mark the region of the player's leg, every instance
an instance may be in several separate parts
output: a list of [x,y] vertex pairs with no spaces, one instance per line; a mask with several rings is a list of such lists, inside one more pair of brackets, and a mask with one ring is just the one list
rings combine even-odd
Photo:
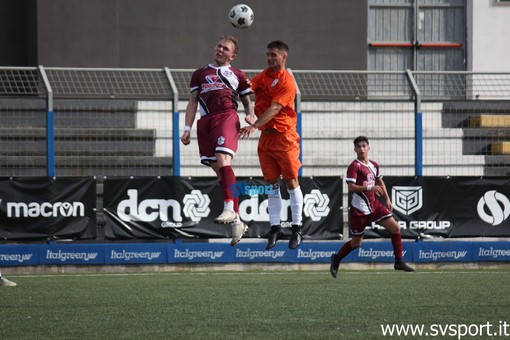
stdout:
[[280,191],[280,178],[281,172],[274,153],[273,147],[275,144],[275,140],[277,133],[272,134],[266,133],[263,131],[259,139],[258,148],[258,152],[259,162],[264,179],[271,188],[267,195],[268,197],[268,209],[270,228],[267,238],[269,239],[265,249],[270,249],[276,245],[276,243],[283,235],[280,218],[281,214],[282,201]]
[[270,226],[270,230],[268,236],[268,241],[266,247],[268,250],[274,247],[279,239],[281,239],[284,235],[281,226],[281,220],[280,220],[282,204],[282,200],[280,190],[280,177],[270,179],[266,182],[271,186],[271,190],[267,193],[268,199],[268,210]]
[[403,249],[400,228],[396,220],[392,216],[379,221],[377,222],[390,232],[392,246],[394,251],[395,260],[394,269],[403,271],[410,272],[414,271],[414,269],[408,265],[402,260],[403,255]]
[[232,159],[237,151],[238,145],[238,132],[240,127],[239,118],[235,110],[215,115],[211,118],[209,126],[208,137],[209,142],[214,145],[214,153],[216,160],[212,165],[219,178],[224,202],[224,208],[222,214],[215,219],[215,223],[224,224],[232,223],[236,220],[235,203],[235,199],[232,195],[232,187],[236,182],[236,177],[231,164]]
[[0,271],[0,286],[9,286],[13,287],[18,285],[14,282],[9,280],[2,276],[1,272]]
[[297,178],[285,179],[285,181],[290,198],[290,203],[292,223],[292,234],[289,243],[289,248],[293,249],[297,248],[300,244],[302,239],[302,222],[303,200],[303,195],[300,187],[299,182]]
[[231,156],[228,154],[220,153],[216,153],[216,162],[210,164],[218,175],[224,204],[223,212],[214,220],[215,223],[222,224],[226,224],[234,222],[236,215],[234,207],[234,199],[231,188],[236,182],[236,178],[231,165]]
[[273,144],[274,156],[286,185],[290,200],[291,215],[292,233],[289,242],[289,249],[295,249],[300,245],[302,238],[302,223],[303,201],[303,197],[298,178],[298,172],[302,164],[299,159],[300,148],[299,147],[299,135],[293,131],[289,131],[283,134],[278,134],[275,139],[275,143]]
[[350,234],[352,235],[352,239],[344,243],[337,253],[331,256],[330,272],[333,277],[336,278],[338,273],[339,266],[341,261],[354,250],[360,247],[363,239],[366,226],[370,223],[372,215],[365,215],[356,209],[351,207],[349,211]]
[[219,153],[216,155],[217,161],[214,167],[217,171],[224,201],[224,209],[221,215],[215,219],[215,223],[224,224],[230,223],[232,228],[232,236],[231,245],[234,246],[241,241],[242,237],[248,230],[248,226],[240,219],[239,212],[239,196],[233,196],[232,187],[236,182],[236,178],[232,168],[229,155]]

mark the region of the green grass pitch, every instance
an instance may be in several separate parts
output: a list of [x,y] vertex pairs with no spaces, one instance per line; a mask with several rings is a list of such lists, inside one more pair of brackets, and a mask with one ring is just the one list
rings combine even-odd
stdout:
[[[377,339],[383,337],[381,328],[383,324],[420,324],[430,328],[434,323],[445,327],[450,324],[493,324],[495,328],[503,322],[510,322],[510,269],[479,270],[467,269],[463,270],[425,270],[409,273],[380,270],[341,270],[337,279],[333,279],[327,271],[301,271],[191,272],[124,274],[87,274],[29,275],[7,276],[18,283],[18,287],[0,287],[0,339],[296,339]],[[450,336],[437,338],[460,338],[452,329],[443,329],[451,331]]]

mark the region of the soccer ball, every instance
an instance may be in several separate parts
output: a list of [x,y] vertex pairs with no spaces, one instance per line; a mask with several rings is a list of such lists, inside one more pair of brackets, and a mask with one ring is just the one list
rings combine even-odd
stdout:
[[244,4],[239,4],[232,7],[229,12],[229,19],[232,25],[237,28],[242,29],[248,28],[252,24],[254,20],[254,14],[251,8]]

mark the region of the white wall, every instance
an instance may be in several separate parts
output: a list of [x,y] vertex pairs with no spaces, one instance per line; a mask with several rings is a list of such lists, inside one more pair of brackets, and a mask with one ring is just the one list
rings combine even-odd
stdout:
[[468,70],[476,72],[510,72],[510,2],[504,5],[497,3],[497,0],[467,0],[468,57]]

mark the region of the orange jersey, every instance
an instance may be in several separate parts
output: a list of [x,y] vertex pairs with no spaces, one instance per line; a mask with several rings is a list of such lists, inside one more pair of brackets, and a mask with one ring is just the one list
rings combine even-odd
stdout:
[[252,84],[252,89],[255,94],[255,103],[254,110],[257,117],[263,114],[273,101],[279,104],[283,107],[269,122],[260,127],[260,131],[272,128],[280,132],[284,132],[290,129],[296,129],[297,121],[297,115],[294,109],[294,102],[297,91],[296,83],[292,75],[285,69],[273,73],[268,67],[265,70],[258,74],[251,80]]

